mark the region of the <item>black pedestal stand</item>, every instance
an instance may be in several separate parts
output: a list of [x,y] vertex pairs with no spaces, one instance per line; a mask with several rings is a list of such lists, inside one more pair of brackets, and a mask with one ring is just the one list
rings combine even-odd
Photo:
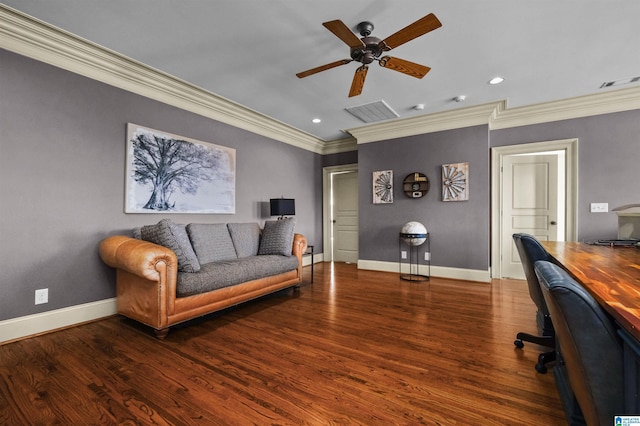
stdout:
[[[399,266],[400,278],[409,281],[428,281],[430,277],[430,250],[429,233],[421,234],[399,233]],[[402,250],[403,244],[409,248],[408,252],[409,274],[402,274]],[[427,275],[420,274],[420,253],[428,253],[427,257],[423,254],[424,264],[427,268]],[[425,238],[425,242],[420,245],[412,245],[406,242],[405,239],[416,239],[418,238]],[[422,252],[420,249],[421,247],[425,249]]]

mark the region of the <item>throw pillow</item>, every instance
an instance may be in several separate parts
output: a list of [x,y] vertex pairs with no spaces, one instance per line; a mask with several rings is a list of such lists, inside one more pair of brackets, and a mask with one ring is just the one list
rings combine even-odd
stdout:
[[295,218],[286,218],[284,219],[268,221],[266,220],[258,253],[260,255],[278,255],[291,256],[294,234]]
[[141,227],[134,227],[132,231],[132,237],[139,240],[142,240],[141,231]]
[[169,219],[163,219],[155,225],[149,225],[141,227],[141,236],[143,240],[155,243],[171,249],[176,255],[178,260],[178,270],[182,272],[198,272],[200,269],[200,265],[190,242],[184,225],[179,225],[174,223]]

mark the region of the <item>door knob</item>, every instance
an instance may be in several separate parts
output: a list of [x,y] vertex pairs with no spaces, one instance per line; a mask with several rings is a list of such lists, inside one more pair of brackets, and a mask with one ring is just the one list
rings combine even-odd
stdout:
[[557,222],[555,221],[551,221],[550,224],[553,225],[557,225]]

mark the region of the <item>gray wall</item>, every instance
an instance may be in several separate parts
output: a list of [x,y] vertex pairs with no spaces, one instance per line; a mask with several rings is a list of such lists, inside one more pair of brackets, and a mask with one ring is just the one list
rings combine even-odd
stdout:
[[[398,233],[403,224],[411,220],[422,222],[430,230],[432,265],[484,270],[488,269],[490,258],[490,148],[536,142],[578,138],[578,240],[583,241],[617,237],[617,216],[613,213],[589,213],[589,207],[591,202],[608,202],[610,209],[625,204],[640,203],[640,181],[637,170],[640,163],[640,110],[631,111],[490,131],[486,125],[358,145],[359,158],[360,260],[398,261]],[[465,202],[441,202],[441,164],[469,161],[470,199]],[[394,170],[394,204],[372,205],[372,171]],[[431,191],[421,199],[410,199],[403,194],[401,184],[405,176],[414,171],[423,172],[430,178]]]
[[638,170],[640,163],[640,110],[616,113],[494,131],[490,133],[490,145],[494,147],[544,141],[578,138],[578,240],[583,241],[616,237],[618,220],[616,213],[590,213],[590,202],[608,202],[610,209],[623,205],[640,202],[640,181]]
[[[398,235],[405,222],[416,221],[423,223],[429,229],[432,258],[432,265],[482,270],[487,270],[489,263],[489,155],[487,126],[476,126],[467,128],[452,130],[359,145],[359,256],[361,260],[398,261]],[[441,186],[441,166],[446,163],[469,162],[469,201],[443,202]],[[394,202],[390,204],[372,204],[372,172],[381,170],[394,170]],[[409,198],[402,190],[402,183],[405,177],[414,172],[424,173],[430,179],[430,191],[420,199]]]
[[[588,212],[590,202],[609,202],[610,208],[627,203],[640,203],[637,169],[640,158],[640,110],[492,131],[486,125],[358,145],[358,152],[321,156],[184,111],[2,50],[0,52],[0,198],[3,204],[0,213],[0,320],[113,297],[114,272],[99,261],[96,244],[107,235],[125,232],[135,226],[156,222],[165,215],[124,214],[123,207],[126,125],[127,121],[164,131],[237,149],[236,215],[166,215],[179,222],[226,222],[265,221],[268,198],[283,196],[296,198],[297,231],[303,233],[322,253],[322,167],[359,162],[360,259],[396,262],[398,258],[398,233],[403,224],[414,219],[426,224],[431,234],[432,265],[484,270],[489,266],[490,233],[489,156],[491,147],[579,137],[579,240],[615,237],[617,222],[615,214],[592,214]],[[441,201],[441,164],[469,161],[470,201],[445,203]],[[389,205],[372,205],[372,171],[393,169],[396,201]],[[401,192],[402,178],[415,171],[426,173],[432,185],[429,193],[422,199],[410,199]],[[49,304],[33,306],[35,288],[50,288]]]
[[[268,198],[284,196],[296,198],[296,231],[321,244],[322,208],[322,156],[157,102],[0,49],[0,199],[2,203],[0,226],[0,320],[41,312],[114,297],[114,273],[99,260],[97,245],[105,236],[129,231],[132,227],[155,222],[166,216],[177,222],[232,222],[263,221],[268,218]],[[183,215],[127,214],[123,213],[126,122],[133,123],[195,139],[235,148],[237,156],[236,215]],[[49,287],[49,304],[34,306],[34,289]]]

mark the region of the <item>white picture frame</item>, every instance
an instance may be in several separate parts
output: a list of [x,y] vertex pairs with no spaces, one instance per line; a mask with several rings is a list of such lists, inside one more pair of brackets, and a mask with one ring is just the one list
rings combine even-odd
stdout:
[[385,170],[383,171],[377,171],[373,172],[372,180],[373,190],[373,204],[389,204],[393,203],[393,170]]
[[468,162],[462,162],[442,165],[442,201],[448,202],[455,201],[467,201],[469,198],[469,187]]
[[235,208],[236,149],[184,137],[134,124],[128,122],[127,127],[126,156],[125,213],[211,213],[234,214]]

